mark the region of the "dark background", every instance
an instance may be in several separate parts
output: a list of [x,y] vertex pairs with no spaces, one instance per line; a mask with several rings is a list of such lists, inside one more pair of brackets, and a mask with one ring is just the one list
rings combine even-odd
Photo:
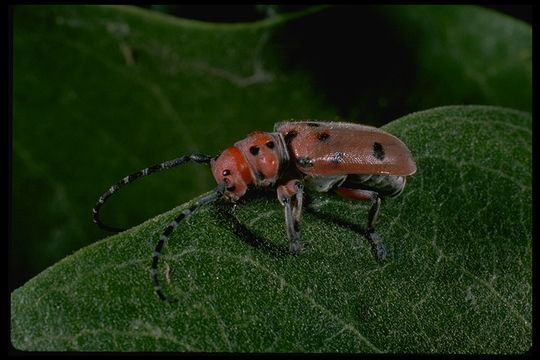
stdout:
[[[179,17],[194,19],[212,22],[247,22],[260,20],[277,12],[281,13],[290,12],[301,10],[310,7],[299,5],[213,5],[209,6],[197,5],[142,5],[141,7]],[[532,23],[532,5],[484,5],[483,7],[492,9],[527,22]]]

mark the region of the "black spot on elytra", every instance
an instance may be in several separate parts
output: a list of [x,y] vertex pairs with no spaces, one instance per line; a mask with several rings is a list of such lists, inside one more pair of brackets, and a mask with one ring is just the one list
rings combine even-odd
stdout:
[[376,142],[374,142],[373,147],[373,156],[379,160],[383,160],[385,157],[385,152],[383,147],[380,143]]
[[318,133],[317,135],[317,139],[321,142],[327,142],[330,136],[329,133],[324,132],[322,133]]
[[334,164],[339,164],[343,159],[343,155],[345,155],[341,152],[335,152],[337,153],[333,153],[330,158],[330,162]]
[[223,170],[222,175],[222,176],[226,176],[230,175],[230,170],[227,169]]
[[258,155],[260,149],[258,148],[260,147],[255,146],[251,146],[249,149],[250,153],[255,156]]
[[284,137],[286,144],[289,144],[292,140],[293,139],[298,135],[298,132],[295,130],[290,130],[290,131],[286,133]]
[[310,127],[319,127],[320,125],[320,124],[312,122],[308,122],[307,125]]
[[313,160],[308,157],[300,157],[297,159],[297,163],[302,167],[312,167],[313,165]]
[[266,144],[266,145],[269,149],[273,149],[275,145],[273,141],[268,141]]
[[236,191],[235,190],[235,186],[234,185],[230,187],[226,187],[228,188],[225,190],[232,192]]

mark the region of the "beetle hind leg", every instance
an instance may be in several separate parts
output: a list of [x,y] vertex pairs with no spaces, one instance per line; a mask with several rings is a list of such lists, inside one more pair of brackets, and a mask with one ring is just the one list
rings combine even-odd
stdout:
[[373,202],[368,215],[368,225],[366,235],[378,260],[381,261],[385,260],[386,256],[386,252],[382,240],[379,236],[375,231],[374,227],[376,222],[380,207],[381,202],[381,198],[376,192],[376,198]]
[[365,230],[365,235],[370,243],[375,256],[379,261],[383,261],[386,257],[386,252],[382,240],[375,231],[375,225],[381,205],[381,197],[378,192],[361,189],[354,189],[341,187],[334,190],[336,193],[343,197],[355,200],[367,201],[371,201],[372,205],[369,211],[366,232]]
[[298,180],[292,180],[287,183],[278,187],[277,190],[277,198],[284,207],[287,234],[289,239],[289,247],[290,251],[296,254],[302,253],[305,249],[299,242],[299,220],[301,215],[303,199],[303,184]]

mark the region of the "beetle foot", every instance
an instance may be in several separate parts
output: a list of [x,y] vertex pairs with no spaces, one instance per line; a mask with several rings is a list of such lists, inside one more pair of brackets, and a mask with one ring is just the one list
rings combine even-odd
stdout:
[[299,255],[305,252],[307,248],[307,244],[303,245],[305,246],[302,245],[298,242],[291,242],[289,246],[289,250],[295,255]]
[[383,243],[382,240],[377,233],[376,234],[374,230],[369,230],[366,234],[367,237],[370,244],[372,248],[373,253],[377,260],[381,262],[385,260],[386,258],[386,251]]

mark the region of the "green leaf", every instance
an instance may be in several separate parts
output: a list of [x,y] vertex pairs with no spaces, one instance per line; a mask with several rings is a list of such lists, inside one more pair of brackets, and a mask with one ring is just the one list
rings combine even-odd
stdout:
[[[298,15],[293,14],[250,25],[216,25],[178,19],[131,7],[89,6],[19,6],[14,9],[13,112],[13,224],[15,274],[30,268],[36,273],[77,249],[103,237],[104,233],[91,222],[91,210],[100,195],[114,183],[128,174],[154,164],[194,152],[216,153],[254,129],[271,129],[273,123],[291,116],[333,118],[335,113],[331,106],[321,103],[309,87],[305,76],[284,73],[263,51],[268,43],[274,28]],[[104,222],[128,228],[212,188],[215,183],[206,167],[187,164],[184,168],[141,181],[114,198],[103,211]]]
[[206,207],[181,224],[168,241],[159,269],[164,289],[181,301],[172,305],[160,301],[154,293],[148,272],[153,247],[167,223],[189,204],[185,204],[129,230],[89,246],[55,264],[11,294],[11,341],[17,349],[46,351],[79,350],[94,351],[343,352],[522,353],[532,346],[531,253],[531,115],[503,108],[479,106],[452,106],[414,113],[383,127],[406,142],[418,165],[418,173],[408,178],[406,190],[400,197],[383,201],[377,229],[389,253],[385,263],[377,263],[366,240],[360,235],[366,220],[368,205],[327,194],[309,193],[301,224],[302,243],[310,243],[307,251],[299,256],[289,255],[282,209],[272,192],[257,192],[240,201],[235,208],[221,203]]
[[[79,248],[104,236],[90,221],[90,210],[103,190],[132,171],[194,151],[214,154],[253,130],[269,130],[275,122],[291,118],[344,119],[378,125],[403,114],[432,106],[469,103],[501,105],[531,111],[531,27],[490,11],[468,6],[319,7],[250,24],[218,25],[172,18],[129,7],[77,6],[19,6],[14,9],[13,106],[13,265],[11,272],[26,279]],[[205,167],[190,165],[146,180],[121,193],[104,210],[104,219],[114,225],[132,226],[210,189],[214,182]]]
[[[532,33],[529,25],[493,11],[471,6],[384,6],[381,11],[385,19],[394,27],[399,29],[399,43],[404,44],[411,49],[414,78],[414,84],[405,97],[409,109],[420,109],[449,104],[490,104],[508,107],[530,112],[532,108]],[[509,92],[508,88],[517,90]]]
[[[116,181],[141,168],[195,151],[214,154],[255,130],[270,130],[275,122],[292,118],[339,119],[379,125],[415,110],[449,104],[482,104],[501,105],[527,111],[531,110],[531,26],[494,12],[471,6],[319,7],[247,24],[212,24],[178,19],[127,6],[17,6],[14,10],[13,49],[13,260],[11,274],[24,274],[17,285],[68,254],[103,237],[103,233],[92,224],[90,212],[98,197]],[[205,166],[190,165],[140,181],[119,194],[103,209],[104,222],[128,228],[212,188],[215,184]]]

